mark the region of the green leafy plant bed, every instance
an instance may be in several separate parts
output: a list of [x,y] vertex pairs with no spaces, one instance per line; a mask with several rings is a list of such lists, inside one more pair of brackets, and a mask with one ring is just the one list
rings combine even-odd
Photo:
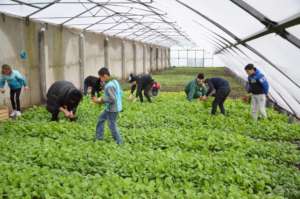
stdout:
[[128,102],[124,95],[124,110],[121,114],[118,123],[125,142],[122,146],[116,145],[112,139],[110,132],[106,129],[104,141],[94,141],[95,128],[98,116],[102,110],[101,106],[93,104],[86,98],[78,108],[78,122],[67,122],[61,115],[61,120],[57,123],[49,121],[50,117],[44,107],[35,107],[25,112],[22,118],[5,122],[0,124],[0,198],[117,198],[227,198],[249,198],[253,199],[270,198],[287,198],[300,199],[300,171],[295,165],[300,164],[300,152],[292,141],[300,139],[300,126],[296,124],[288,124],[286,117],[268,109],[269,119],[253,122],[250,116],[250,107],[241,101],[227,100],[226,105],[228,116],[210,116],[211,100],[207,102],[188,102],[183,93],[163,93],[152,103]]

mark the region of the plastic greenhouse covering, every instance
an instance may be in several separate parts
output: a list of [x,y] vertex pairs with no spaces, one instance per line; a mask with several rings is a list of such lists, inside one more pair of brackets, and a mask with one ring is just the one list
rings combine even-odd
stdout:
[[271,85],[271,96],[276,103],[299,118],[300,114],[300,0],[294,0],[173,0],[0,0],[0,12],[26,18],[32,20],[78,28],[87,31],[100,32],[108,35],[122,37],[149,43],[157,44],[170,47],[177,46],[191,47],[197,45],[210,51],[214,51],[223,63],[238,75],[245,79],[244,66],[249,63],[254,63],[267,77]]

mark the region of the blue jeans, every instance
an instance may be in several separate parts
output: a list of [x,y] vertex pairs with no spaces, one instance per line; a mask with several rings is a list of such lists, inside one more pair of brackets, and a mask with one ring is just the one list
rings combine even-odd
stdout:
[[104,124],[106,120],[108,121],[110,130],[114,139],[118,145],[123,143],[122,138],[119,131],[117,127],[117,123],[118,112],[111,112],[105,111],[100,115],[99,120],[96,129],[96,139],[99,140],[103,140],[104,134]]

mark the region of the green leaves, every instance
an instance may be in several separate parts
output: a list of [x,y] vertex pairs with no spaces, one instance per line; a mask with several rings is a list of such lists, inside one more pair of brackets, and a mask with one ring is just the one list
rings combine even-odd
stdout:
[[300,172],[293,165],[300,162],[300,154],[296,146],[290,142],[300,138],[300,126],[287,124],[287,118],[269,110],[270,119],[253,122],[249,116],[250,107],[238,101],[229,100],[226,105],[230,115],[226,117],[219,115],[214,117],[210,116],[210,102],[204,103],[197,101],[187,102],[183,93],[163,93],[152,103],[129,103],[124,95],[124,110],[121,114],[118,122],[125,144],[119,147],[115,144],[107,127],[104,141],[94,142],[95,129],[98,117],[101,112],[101,107],[93,105],[87,98],[83,101],[78,109],[78,122],[70,122],[62,118],[58,123],[49,121],[50,117],[44,107],[35,107],[24,113],[23,117],[15,121],[10,121],[0,124],[0,196],[8,198],[239,198],[299,198],[300,182]]

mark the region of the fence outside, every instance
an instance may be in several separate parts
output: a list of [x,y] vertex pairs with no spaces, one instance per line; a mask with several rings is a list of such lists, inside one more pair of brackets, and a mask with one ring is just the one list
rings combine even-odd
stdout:
[[213,66],[214,64],[214,59],[213,55],[209,52],[203,49],[172,49],[171,52],[171,65],[177,67],[202,67]]

